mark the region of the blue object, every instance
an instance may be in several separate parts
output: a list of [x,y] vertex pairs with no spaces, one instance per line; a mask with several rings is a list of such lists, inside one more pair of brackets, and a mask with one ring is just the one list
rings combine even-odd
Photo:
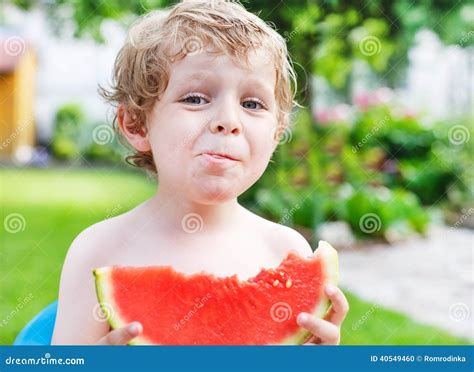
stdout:
[[51,343],[57,311],[57,300],[45,308],[39,313],[23,328],[14,341],[13,345],[50,345]]

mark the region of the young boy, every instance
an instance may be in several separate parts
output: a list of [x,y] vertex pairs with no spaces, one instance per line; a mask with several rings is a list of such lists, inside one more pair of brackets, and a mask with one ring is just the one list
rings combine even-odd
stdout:
[[[131,266],[172,265],[176,270],[188,273],[204,270],[219,276],[229,276],[236,273],[242,279],[255,275],[263,267],[277,267],[291,249],[308,256],[313,252],[306,240],[294,230],[259,217],[238,204],[237,197],[255,183],[265,170],[283,132],[287,130],[294,97],[293,89],[295,77],[283,38],[263,21],[233,1],[182,1],[165,12],[153,12],[139,21],[130,31],[126,42],[116,59],[113,88],[109,91],[103,90],[103,95],[117,107],[116,117],[119,131],[136,152],[126,160],[155,174],[160,184],[154,196],[129,212],[89,227],[75,239],[68,252],[61,276],[58,310],[52,344],[91,344],[124,345],[142,332],[142,325],[135,321],[125,327],[111,331],[106,321],[99,316],[92,269],[112,265]],[[326,292],[333,305],[323,321],[302,313],[298,317],[298,323],[313,334],[307,344],[339,344],[340,326],[348,311],[348,303],[339,288],[327,288]]]

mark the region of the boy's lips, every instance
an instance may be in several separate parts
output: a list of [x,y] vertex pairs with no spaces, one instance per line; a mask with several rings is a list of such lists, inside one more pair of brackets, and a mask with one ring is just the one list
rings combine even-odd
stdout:
[[218,160],[222,160],[241,161],[236,157],[227,153],[216,152],[212,151],[206,151],[200,154],[200,155],[204,156]]
[[240,160],[226,153],[217,153],[210,151],[201,153],[197,156],[202,162],[203,166],[207,169],[214,172],[215,171],[221,172],[223,170],[232,168],[240,163]]

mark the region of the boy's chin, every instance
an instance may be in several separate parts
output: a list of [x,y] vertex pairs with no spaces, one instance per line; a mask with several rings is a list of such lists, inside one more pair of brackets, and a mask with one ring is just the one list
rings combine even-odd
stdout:
[[206,185],[201,185],[194,190],[192,197],[192,199],[201,204],[210,205],[218,204],[229,201],[233,199],[237,198],[240,193],[236,190],[235,185],[210,184]]

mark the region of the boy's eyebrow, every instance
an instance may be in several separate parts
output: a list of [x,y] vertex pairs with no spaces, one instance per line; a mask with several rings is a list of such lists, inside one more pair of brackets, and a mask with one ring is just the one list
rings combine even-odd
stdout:
[[272,91],[270,85],[262,81],[261,79],[250,78],[245,80],[245,83],[258,89],[260,89],[264,91],[269,94],[272,94]]
[[[207,71],[205,72],[201,71],[197,71],[189,74],[184,74],[178,78],[178,84],[182,84],[189,83],[195,81],[201,81],[210,80],[212,75],[212,71]],[[260,79],[256,78],[246,78],[243,83],[248,86],[251,86],[258,89],[262,90],[266,93],[271,96],[273,92],[270,85]]]

